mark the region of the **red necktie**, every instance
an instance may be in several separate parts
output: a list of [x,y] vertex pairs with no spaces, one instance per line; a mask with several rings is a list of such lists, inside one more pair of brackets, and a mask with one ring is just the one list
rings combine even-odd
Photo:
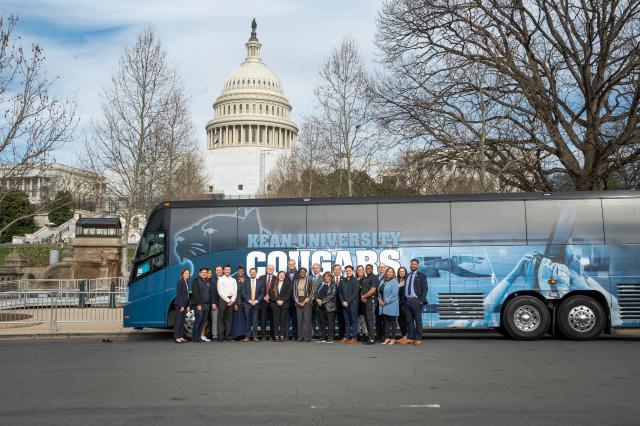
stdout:
[[270,276],[267,277],[266,290],[267,294],[268,294],[270,287]]

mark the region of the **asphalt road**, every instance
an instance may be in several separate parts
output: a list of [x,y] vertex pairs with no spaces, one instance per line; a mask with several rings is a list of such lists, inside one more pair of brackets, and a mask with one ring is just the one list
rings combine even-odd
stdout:
[[0,424],[34,424],[273,424],[486,424],[497,425],[558,424],[603,425],[640,424],[640,339],[605,338],[594,342],[573,342],[549,339],[535,342],[514,342],[492,334],[430,336],[423,346],[376,346],[310,343],[260,343],[176,344],[164,339],[103,343],[99,340],[0,341],[1,384],[0,389]]

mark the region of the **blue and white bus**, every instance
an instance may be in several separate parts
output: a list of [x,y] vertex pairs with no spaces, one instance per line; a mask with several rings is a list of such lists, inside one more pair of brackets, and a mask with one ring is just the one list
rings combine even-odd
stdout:
[[537,339],[548,333],[576,340],[587,340],[620,328],[640,328],[640,194],[633,191],[609,191],[605,192],[482,194],[475,195],[301,199],[206,200],[165,202],[155,207],[150,214],[136,252],[128,288],[128,302],[124,309],[124,327],[173,327],[173,303],[179,271],[186,266],[196,272],[200,267],[230,264],[257,268],[259,276],[264,273],[267,264],[274,264],[277,270],[285,269],[288,258],[305,267],[318,262],[326,272],[335,264],[346,265],[385,264],[392,267],[407,266],[412,258],[420,259],[420,268],[428,278],[428,304],[424,304],[423,321],[425,328],[494,328],[515,339]]

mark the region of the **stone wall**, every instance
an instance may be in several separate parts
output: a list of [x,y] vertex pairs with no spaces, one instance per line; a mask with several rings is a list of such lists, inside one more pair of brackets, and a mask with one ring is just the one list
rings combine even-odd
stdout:
[[120,262],[122,251],[122,241],[118,238],[84,238],[73,238],[70,243],[74,251],[74,255],[73,278],[90,279],[102,277],[115,277],[120,275]]

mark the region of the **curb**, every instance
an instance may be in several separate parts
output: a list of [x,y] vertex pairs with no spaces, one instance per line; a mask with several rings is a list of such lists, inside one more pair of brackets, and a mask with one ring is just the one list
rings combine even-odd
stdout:
[[101,339],[124,340],[137,340],[160,339],[168,339],[170,334],[163,332],[152,332],[150,333],[77,333],[31,333],[7,335],[0,335],[0,342],[4,341],[17,340],[60,340],[83,339]]

